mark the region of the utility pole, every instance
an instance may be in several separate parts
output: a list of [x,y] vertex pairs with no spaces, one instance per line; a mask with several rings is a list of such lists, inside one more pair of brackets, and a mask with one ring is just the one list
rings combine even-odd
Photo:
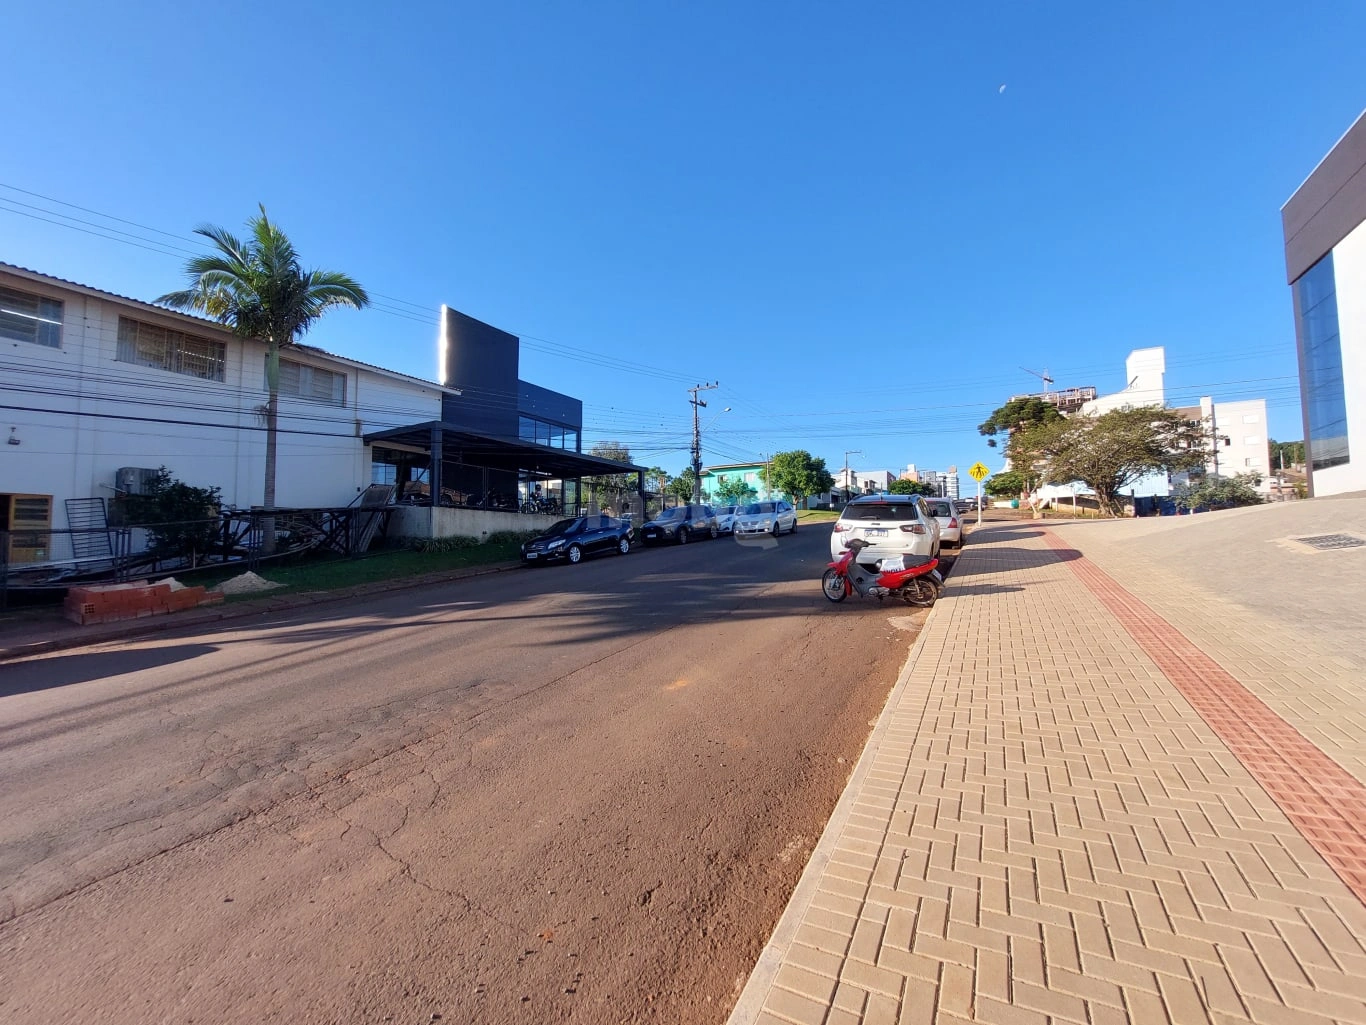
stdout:
[[692,467],[694,472],[693,493],[692,501],[695,505],[700,502],[701,488],[700,478],[701,472],[701,440],[699,418],[699,408],[706,408],[707,403],[697,397],[700,391],[713,390],[719,387],[719,382],[713,382],[708,384],[700,385],[688,389],[691,396],[690,401],[693,408],[693,418]]

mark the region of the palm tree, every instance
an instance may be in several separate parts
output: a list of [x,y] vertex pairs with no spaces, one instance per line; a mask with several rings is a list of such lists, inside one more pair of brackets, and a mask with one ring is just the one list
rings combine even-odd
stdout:
[[[269,510],[275,507],[280,349],[295,344],[324,313],[335,307],[363,308],[370,302],[367,292],[349,276],[332,271],[304,270],[289,237],[274,223],[270,222],[263,204],[259,216],[248,220],[249,237],[243,242],[221,227],[204,224],[194,232],[210,240],[218,251],[187,261],[188,288],[160,296],[158,302],[183,310],[204,314],[229,327],[239,337],[261,340],[267,344],[266,376],[268,395],[266,418],[266,452],[263,505]],[[265,551],[274,550],[273,522],[266,523]]]

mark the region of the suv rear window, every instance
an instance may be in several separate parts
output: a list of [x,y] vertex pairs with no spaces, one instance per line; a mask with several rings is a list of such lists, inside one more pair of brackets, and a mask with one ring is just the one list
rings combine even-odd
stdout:
[[908,503],[856,503],[846,507],[841,518],[847,520],[869,521],[878,520],[910,521],[919,519],[915,505]]
[[943,501],[927,503],[931,515],[938,517],[951,517],[955,515],[953,507],[951,503]]

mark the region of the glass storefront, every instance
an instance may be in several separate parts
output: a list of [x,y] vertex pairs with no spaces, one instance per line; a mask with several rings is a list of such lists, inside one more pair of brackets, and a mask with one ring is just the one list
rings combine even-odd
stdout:
[[1295,282],[1305,376],[1311,471],[1349,463],[1346,403],[1343,376],[1333,259],[1330,251]]

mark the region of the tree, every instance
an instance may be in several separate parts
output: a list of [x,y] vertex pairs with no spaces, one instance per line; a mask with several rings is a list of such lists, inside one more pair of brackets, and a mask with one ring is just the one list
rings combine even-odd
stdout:
[[669,479],[664,488],[664,493],[691,502],[694,492],[694,485],[696,478],[692,467],[688,466],[678,475]]
[[1025,475],[1018,471],[1011,470],[1002,472],[992,476],[985,481],[983,487],[986,494],[998,497],[1017,497],[1027,489],[1027,483]]
[[1118,516],[1124,490],[1143,478],[1157,472],[1174,472],[1202,468],[1206,454],[1205,439],[1200,425],[1189,420],[1176,410],[1155,406],[1124,407],[1097,415],[1083,415],[1041,423],[1013,434],[1009,444],[1010,461],[1017,466],[1035,468],[1044,482],[1059,485],[1082,480],[1096,495],[1102,513]]
[[[189,259],[186,268],[190,287],[163,295],[156,301],[180,309],[201,313],[229,327],[237,336],[265,341],[268,400],[266,411],[266,446],[263,503],[267,509],[275,507],[279,389],[279,359],[281,349],[296,344],[328,310],[339,307],[362,308],[370,303],[367,292],[349,276],[333,271],[305,270],[290,240],[280,228],[268,220],[264,205],[260,205],[260,215],[247,221],[249,237],[243,242],[221,227],[204,224],[194,232],[210,240],[218,252]],[[274,549],[274,518],[266,521],[263,547],[268,553]]]
[[142,494],[125,496],[121,502],[124,522],[147,528],[151,550],[164,558],[185,556],[194,564],[198,553],[208,550],[217,541],[220,525],[221,488],[199,488],[178,481],[164,464]]
[[911,495],[918,494],[937,498],[938,492],[933,486],[922,482],[904,479],[897,479],[890,484],[890,494]]
[[[635,492],[637,481],[636,474],[631,472],[597,475],[586,478],[584,480],[599,492],[606,491],[620,492],[627,491]],[[625,463],[631,463],[631,456],[628,446],[616,441],[599,441],[591,446],[588,454],[595,457]]]
[[1305,449],[1303,441],[1285,442],[1278,442],[1273,439],[1268,441],[1269,457],[1269,463],[1272,469],[1279,469],[1283,465],[1289,467],[1302,465],[1305,460]]
[[720,505],[739,505],[752,501],[756,494],[754,487],[745,481],[742,474],[722,475],[718,477],[715,493]]
[[1017,432],[1064,419],[1054,404],[1037,397],[1024,397],[1011,400],[993,412],[991,416],[978,427],[979,433],[988,437],[988,445],[994,448],[997,444],[996,434],[1003,432],[1013,436]]
[[1172,489],[1172,496],[1177,506],[1188,511],[1198,508],[1220,509],[1262,504],[1266,500],[1256,489],[1262,482],[1261,474],[1250,472],[1229,477],[1213,474],[1208,474],[1190,480]]
[[800,505],[806,497],[828,491],[834,486],[834,479],[827,469],[823,458],[814,457],[804,449],[773,454],[766,470],[760,471],[762,479],[770,490],[777,490],[790,496],[795,505]]
[[645,471],[644,476],[647,487],[652,488],[657,494],[663,494],[668,481],[669,475],[663,468],[656,466],[652,466]]

